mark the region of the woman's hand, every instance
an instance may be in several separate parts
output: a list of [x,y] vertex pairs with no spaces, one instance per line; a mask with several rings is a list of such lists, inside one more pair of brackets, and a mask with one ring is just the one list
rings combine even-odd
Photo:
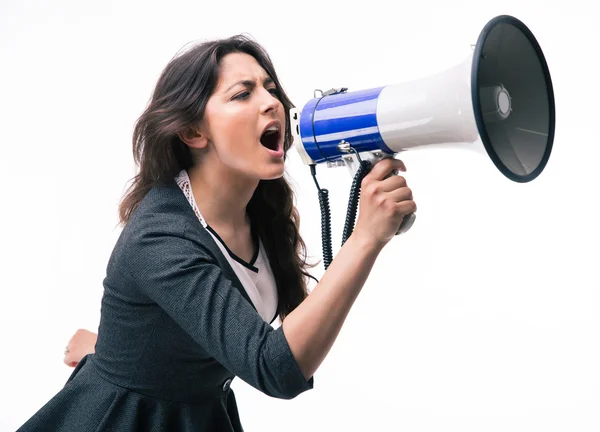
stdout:
[[354,232],[368,240],[382,247],[394,237],[403,219],[407,215],[416,211],[416,207],[411,190],[407,185],[405,178],[394,173],[398,171],[406,172],[406,167],[401,160],[387,158],[376,163],[370,172],[362,180],[361,186],[359,215]]
[[65,351],[64,363],[71,367],[76,367],[77,365],[85,355],[95,352],[95,346],[97,338],[97,334],[84,329],[78,329],[69,342]]

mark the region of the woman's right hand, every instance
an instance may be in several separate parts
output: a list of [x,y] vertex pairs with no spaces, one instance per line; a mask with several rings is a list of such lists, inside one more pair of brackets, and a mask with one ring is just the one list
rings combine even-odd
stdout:
[[359,217],[353,232],[373,242],[381,248],[390,241],[396,234],[404,217],[411,213],[416,212],[416,205],[413,199],[412,192],[403,176],[394,174],[398,171],[406,172],[406,167],[402,161],[394,158],[386,158],[376,163],[371,170],[363,179],[361,184]]

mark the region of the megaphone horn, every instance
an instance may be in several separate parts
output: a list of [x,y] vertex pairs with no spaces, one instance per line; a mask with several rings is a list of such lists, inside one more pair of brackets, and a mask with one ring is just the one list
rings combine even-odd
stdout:
[[[290,115],[294,143],[303,162],[314,170],[315,165],[325,163],[329,166],[346,165],[355,176],[360,168],[358,159],[372,162],[416,147],[440,144],[472,143],[480,139],[487,154],[498,170],[508,179],[522,183],[532,181],[540,175],[549,160],[554,139],[555,119],[554,94],[550,75],[544,55],[535,37],[525,24],[513,16],[503,15],[494,18],[485,25],[469,55],[460,63],[446,71],[413,81],[349,92],[345,87],[317,94],[300,109],[292,108]],[[406,221],[414,222],[414,214]],[[398,231],[405,232],[409,227]]]

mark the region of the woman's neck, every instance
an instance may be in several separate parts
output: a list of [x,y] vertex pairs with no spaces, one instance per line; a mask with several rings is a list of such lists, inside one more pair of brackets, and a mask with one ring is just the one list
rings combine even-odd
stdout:
[[247,205],[258,185],[258,181],[254,181],[235,175],[230,169],[226,169],[220,164],[200,163],[188,170],[193,194],[197,205],[206,222],[215,229],[219,228],[232,234],[247,230],[250,222],[246,211]]

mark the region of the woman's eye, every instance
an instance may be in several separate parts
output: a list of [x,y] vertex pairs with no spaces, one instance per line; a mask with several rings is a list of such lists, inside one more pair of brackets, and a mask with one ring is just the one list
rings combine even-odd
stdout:
[[249,95],[249,92],[245,91],[237,95],[232,99],[237,100],[242,100],[246,99]]
[[[243,92],[233,97],[233,100],[243,100],[247,99],[250,95],[250,92],[246,91]],[[267,89],[267,91],[275,97],[278,98],[280,97],[279,90],[276,88]]]
[[273,89],[269,89],[269,91],[273,97],[282,102],[282,96],[280,90],[277,88],[271,88]]

